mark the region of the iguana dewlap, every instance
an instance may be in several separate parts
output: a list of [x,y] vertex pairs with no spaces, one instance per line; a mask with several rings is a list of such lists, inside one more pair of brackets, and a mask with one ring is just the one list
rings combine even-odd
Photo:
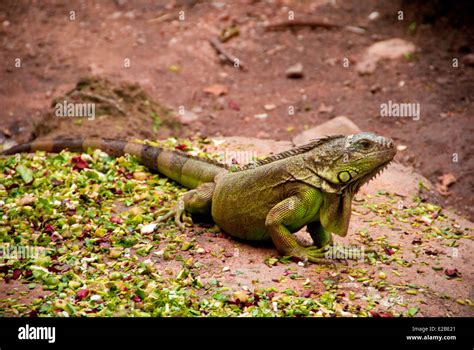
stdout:
[[[211,215],[216,224],[231,236],[247,240],[272,240],[280,254],[318,263],[324,255],[322,248],[332,241],[332,233],[343,236],[347,234],[351,210],[351,200],[361,186],[382,170],[394,157],[397,149],[391,140],[369,133],[362,133],[349,136],[332,136],[315,140],[307,144],[240,168],[236,171],[231,171],[225,166],[179,152],[141,144],[111,139],[70,139],[36,142],[19,145],[3,152],[6,155],[39,150],[57,152],[66,149],[80,152],[90,149],[100,149],[112,156],[120,156],[127,153],[139,157],[142,163],[190,189],[179,202],[173,214],[178,225],[183,228],[180,218],[183,213]],[[315,246],[305,247],[298,244],[292,234],[306,225]],[[172,215],[167,215],[161,219],[167,219]]]

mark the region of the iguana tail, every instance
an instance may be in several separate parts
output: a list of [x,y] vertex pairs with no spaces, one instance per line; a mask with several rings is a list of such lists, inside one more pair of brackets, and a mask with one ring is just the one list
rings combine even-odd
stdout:
[[206,159],[191,156],[179,151],[166,150],[162,148],[136,143],[113,139],[99,138],[75,138],[73,139],[59,139],[43,141],[37,141],[18,145],[2,152],[3,155],[10,155],[25,152],[34,152],[38,150],[56,153],[66,149],[73,152],[83,152],[89,149],[99,149],[107,153],[111,156],[117,157],[127,154],[137,156],[142,164],[160,173],[190,189],[195,188],[201,184],[208,182],[213,182],[215,176],[220,173],[226,171],[224,166]]

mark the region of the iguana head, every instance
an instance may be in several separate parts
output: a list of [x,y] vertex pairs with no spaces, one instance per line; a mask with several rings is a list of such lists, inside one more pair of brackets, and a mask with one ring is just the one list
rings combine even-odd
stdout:
[[393,141],[387,138],[370,133],[360,133],[345,137],[343,136],[329,137],[327,141],[307,153],[305,163],[310,167],[312,172],[316,174],[326,183],[326,187],[339,191],[347,190],[352,193],[356,193],[360,187],[374,177],[387,166],[394,157],[396,153],[396,147]]

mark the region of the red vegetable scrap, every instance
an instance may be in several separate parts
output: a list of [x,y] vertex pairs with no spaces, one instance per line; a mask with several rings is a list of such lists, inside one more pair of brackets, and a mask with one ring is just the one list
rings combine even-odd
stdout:
[[73,170],[82,170],[89,167],[87,161],[83,160],[81,156],[79,154],[78,156],[74,156],[71,161],[73,165]]
[[182,151],[186,151],[187,150],[187,146],[184,144],[180,144],[176,146],[175,147],[175,148]]
[[445,275],[451,278],[459,277],[460,276],[460,272],[455,268],[446,268],[445,271]]
[[89,290],[85,289],[80,289],[82,290],[78,290],[76,294],[76,299],[81,300],[86,299],[89,294]]

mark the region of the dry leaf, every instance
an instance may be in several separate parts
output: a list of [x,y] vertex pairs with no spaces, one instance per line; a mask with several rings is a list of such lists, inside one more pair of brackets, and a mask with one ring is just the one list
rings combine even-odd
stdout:
[[438,177],[438,181],[439,181],[436,185],[437,190],[441,195],[446,196],[450,195],[448,188],[451,185],[455,182],[456,182],[456,178],[452,173],[448,173]]

